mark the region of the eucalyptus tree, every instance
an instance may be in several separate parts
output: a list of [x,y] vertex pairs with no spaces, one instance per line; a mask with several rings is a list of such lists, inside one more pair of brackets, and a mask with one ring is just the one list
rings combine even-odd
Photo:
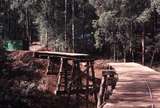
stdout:
[[[133,50],[132,50],[134,46],[133,41],[135,37],[134,36],[133,29],[137,27],[134,26],[136,22],[137,24],[137,19],[142,16],[142,15],[147,8],[149,8],[151,4],[150,0],[96,0],[96,1],[92,3],[94,4],[100,17],[99,21],[103,22],[101,23],[99,23],[100,28],[104,28],[106,33],[105,32],[105,37],[109,39],[107,40],[110,40],[110,42],[106,41],[107,43],[111,43],[113,41],[118,43],[120,44],[116,44],[117,47],[121,47],[124,57],[125,59],[126,52],[128,52],[129,51],[133,53]],[[108,19],[109,18],[107,18],[110,13],[113,16]],[[108,27],[108,25],[110,22],[114,22],[114,24],[110,24]],[[111,30],[109,29],[114,28],[114,30]],[[147,20],[146,18],[142,20]],[[111,34],[109,35],[106,34]],[[118,53],[120,53],[119,51]],[[106,21],[107,20],[109,21]]]
[[[18,18],[18,22],[22,29],[25,39],[30,42],[31,40],[33,30],[31,30],[31,28],[40,33],[35,35],[39,35],[42,44],[53,47],[55,49],[64,50],[65,47],[68,47],[68,50],[72,48],[74,43],[72,43],[73,39],[75,43],[75,48],[79,49],[78,45],[80,44],[79,42],[84,40],[85,39],[80,36],[84,37],[89,34],[91,35],[94,31],[92,27],[92,20],[96,19],[95,9],[91,6],[87,0],[12,0],[11,3],[11,9],[17,13],[18,15],[17,20]],[[81,47],[82,48],[84,48],[83,43]],[[71,36],[74,34],[76,36]],[[74,1],[74,5],[73,3],[72,1]],[[56,48],[54,47],[56,46],[58,47]],[[75,39],[72,38],[74,37]],[[85,43],[87,42],[82,42]]]
[[19,28],[20,29],[16,35],[21,35],[22,41],[23,39],[24,49],[29,49],[29,47],[31,43],[31,38],[35,29],[34,28],[34,18],[36,17],[35,12],[35,6],[34,8],[36,1],[37,0],[12,0],[10,3],[10,9],[16,13],[17,13],[17,20]]
[[[1,38],[5,39],[14,37],[13,29],[13,25],[11,28],[11,24],[15,24],[16,26],[16,21],[15,20],[16,14],[14,14],[14,12],[10,10],[10,0],[1,0],[0,3],[0,35],[3,37],[0,37]],[[11,19],[12,16],[13,16],[15,17]],[[11,35],[12,33],[12,37],[10,37]]]
[[[159,39],[158,33],[159,35],[158,31],[155,30],[159,27],[157,26],[158,22],[158,18],[159,14],[160,1],[158,0],[151,0],[150,5],[148,8],[144,9],[144,11],[137,17],[136,22],[137,23],[139,23],[142,27],[144,31],[142,32],[144,32],[148,32],[148,31],[152,32],[149,34],[152,36],[147,36],[147,34],[145,33],[145,34],[142,39],[143,40],[142,43],[143,47],[145,44],[145,46],[146,47],[142,48],[142,60],[144,63],[144,55],[145,55],[144,53],[148,54],[146,55],[151,55],[151,66],[154,58],[154,57],[158,50],[156,49],[158,48],[157,45],[159,43],[158,39]],[[148,30],[144,30],[148,27],[146,26],[150,26],[150,29]],[[142,34],[143,35],[144,35],[144,34],[144,33]]]

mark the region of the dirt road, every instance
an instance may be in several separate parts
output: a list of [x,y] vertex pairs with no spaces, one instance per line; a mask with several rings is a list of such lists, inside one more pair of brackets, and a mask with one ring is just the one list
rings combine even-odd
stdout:
[[119,80],[117,84],[116,88],[113,93],[113,94],[110,99],[104,106],[104,108],[160,108],[160,73],[157,72],[149,68],[136,63],[108,63],[112,66],[113,66],[119,75]]

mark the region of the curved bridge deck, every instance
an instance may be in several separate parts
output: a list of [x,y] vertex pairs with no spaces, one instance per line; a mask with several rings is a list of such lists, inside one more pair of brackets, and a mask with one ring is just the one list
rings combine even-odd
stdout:
[[107,101],[103,108],[160,108],[160,73],[157,72],[149,68],[136,63],[109,63],[109,65],[113,66],[117,72],[119,76],[119,80],[117,84],[116,88],[113,92],[113,93],[108,102]]

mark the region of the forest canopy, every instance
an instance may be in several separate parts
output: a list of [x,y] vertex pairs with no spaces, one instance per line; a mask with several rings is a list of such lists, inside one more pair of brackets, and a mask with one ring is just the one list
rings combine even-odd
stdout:
[[141,40],[142,34],[144,35],[145,45],[145,52],[151,56],[153,52],[159,52],[160,41],[159,34],[159,26],[160,4],[160,0],[1,0],[0,5],[0,36],[5,40],[23,40],[26,46],[30,46],[33,41],[40,41],[40,43],[46,46],[51,48],[55,51],[62,51],[73,52],[71,51],[80,52],[90,53],[97,52],[107,52],[107,56],[114,56],[114,59],[123,56],[124,58],[129,54],[134,58],[133,53],[141,53]]

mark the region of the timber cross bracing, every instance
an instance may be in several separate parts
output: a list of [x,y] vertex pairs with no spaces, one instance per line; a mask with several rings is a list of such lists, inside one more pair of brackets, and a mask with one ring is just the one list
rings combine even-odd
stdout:
[[[88,54],[72,53],[57,52],[43,51],[37,51],[39,52],[35,52],[34,55],[35,57],[49,59],[49,61],[56,62],[57,58],[59,58],[58,61],[60,66],[59,67],[58,73],[57,76],[57,82],[55,90],[55,93],[56,95],[67,96],[69,100],[71,96],[75,95],[78,100],[80,96],[81,97],[86,101],[86,103],[88,107],[88,102],[90,97],[94,97],[92,99],[92,101],[97,102],[98,85],[96,85],[95,75],[94,70],[94,65],[93,67],[94,62],[93,58],[89,55]],[[67,67],[69,64],[69,68]]]

